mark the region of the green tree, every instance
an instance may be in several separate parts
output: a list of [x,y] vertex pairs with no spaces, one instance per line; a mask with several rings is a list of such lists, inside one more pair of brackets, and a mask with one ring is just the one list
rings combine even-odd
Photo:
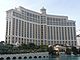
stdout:
[[66,51],[64,52],[68,55],[71,55],[71,49],[67,47],[66,46]]
[[74,55],[77,55],[78,51],[78,49],[76,47],[72,46],[72,51]]

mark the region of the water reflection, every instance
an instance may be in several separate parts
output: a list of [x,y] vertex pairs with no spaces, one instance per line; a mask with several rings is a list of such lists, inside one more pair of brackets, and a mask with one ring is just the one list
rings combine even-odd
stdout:
[[58,58],[57,56],[56,60],[60,60],[59,56]]
[[52,57],[54,58],[49,58],[49,60],[80,60],[80,56],[76,56],[66,55],[61,55],[63,56]]

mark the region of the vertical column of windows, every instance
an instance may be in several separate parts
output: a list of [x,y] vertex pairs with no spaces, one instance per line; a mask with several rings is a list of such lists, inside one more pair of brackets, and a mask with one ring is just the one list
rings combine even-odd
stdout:
[[34,23],[33,28],[33,37],[35,40],[36,36],[36,25]]
[[53,18],[53,25],[56,25],[56,20],[57,19]]
[[43,16],[41,16],[41,25],[43,22]]
[[15,25],[14,32],[15,37],[16,35],[16,18],[15,20],[15,24],[14,27]]
[[46,17],[45,16],[41,16],[41,21],[42,25],[44,23],[46,23]]
[[52,25],[51,28],[51,40],[53,40],[53,36]]
[[11,32],[11,21],[9,21],[9,36]]
[[65,40],[67,40],[67,27],[65,27]]
[[50,41],[50,30],[48,25],[48,38]]
[[71,27],[69,27],[69,29],[70,39],[71,41]]
[[[58,26],[58,40],[60,40],[60,35],[59,31],[60,31]],[[59,22],[58,21],[58,23],[59,23]]]
[[49,35],[51,41],[51,26],[49,26],[49,30],[50,36]]
[[76,30],[74,26],[73,28],[74,36],[74,40],[76,40]]
[[64,28],[62,26],[62,40],[64,40]]
[[58,41],[58,27],[56,27],[56,35]]
[[47,16],[47,23],[49,26],[49,18]]
[[37,25],[37,45],[41,44],[40,43],[39,41],[40,41],[38,38],[38,23]]
[[29,21],[29,17],[27,17],[27,21]]
[[6,21],[6,35],[8,35],[8,21]]
[[43,26],[43,43],[45,39],[44,36],[45,38],[44,34],[45,36],[44,31],[44,24]]
[[46,45],[48,45],[48,26],[46,26]]
[[36,28],[35,32],[36,38],[37,40],[37,25],[36,23]]
[[16,29],[16,37],[18,34],[18,19],[16,19],[16,25],[15,23]]
[[[26,22],[26,37],[27,37],[27,22]],[[26,40],[27,41],[27,40]],[[26,43],[27,43],[27,42]]]
[[30,23],[30,38],[32,38],[32,23]]
[[[32,25],[32,40],[33,38],[33,23]],[[33,39],[32,42],[33,44]]]
[[54,27],[52,27],[52,35],[54,41]]
[[38,25],[38,39],[40,39],[40,33],[41,29],[40,31],[40,25]]
[[[40,46],[41,44],[41,24],[40,26]],[[41,21],[40,20],[40,22],[41,22]]]
[[41,37],[42,41],[41,39],[41,45],[43,45],[43,25],[41,25]]
[[19,20],[19,36],[21,36],[21,20]]
[[55,21],[56,24],[54,25],[58,25],[57,18],[55,20]]
[[40,16],[38,16],[38,18],[37,22],[40,23]]
[[54,29],[54,40],[56,40],[55,31],[55,26]]
[[59,26],[58,29],[58,40],[60,40],[59,31]]
[[61,41],[61,36],[62,38],[61,33],[61,27],[59,27],[59,37]]
[[70,28],[68,26],[68,40],[70,40]]
[[62,27],[60,27],[61,31],[61,41],[62,39]]
[[41,25],[41,39],[43,39],[43,25]]
[[18,18],[18,30],[17,34],[18,34],[17,36],[19,36],[19,20]]
[[57,40],[57,27],[55,27],[55,40]]
[[13,35],[14,35],[15,29],[15,18],[13,18],[13,23],[12,26],[13,24],[12,31],[13,29],[12,34]]
[[66,42],[65,39],[66,41],[65,37],[66,33],[65,35],[65,27],[63,27],[64,31],[64,43],[63,44],[67,43]]
[[[56,28],[57,34],[57,44],[59,44],[59,34],[58,36],[59,32],[58,29],[59,31],[58,27]],[[58,22],[57,21],[57,23],[58,23]]]
[[33,24],[33,37],[34,39],[33,41],[36,45],[36,24]]
[[34,23],[33,25],[33,39],[34,37]]
[[63,27],[64,35],[64,45],[65,43],[65,27]]
[[46,25],[44,25],[44,37],[46,40]]
[[71,40],[73,40],[73,31],[72,28],[74,27],[71,27]]
[[46,39],[47,31],[46,33],[47,29],[46,25],[44,25],[44,40],[45,38],[44,42],[45,46],[47,43],[46,41],[47,37]]
[[[25,21],[23,21],[23,37],[25,37],[25,29],[26,29],[25,25]],[[24,39],[23,40],[24,42]]]
[[[22,22],[21,20],[20,31],[20,35],[22,38]],[[22,40],[22,39],[21,38],[21,40]]]
[[67,40],[69,40],[68,37],[68,27],[66,27],[66,32],[67,38],[66,36]]
[[23,36],[24,32],[23,34],[24,30],[23,32],[24,26],[23,27],[24,23],[22,20],[22,38]]
[[24,31],[24,37],[26,37],[26,22],[24,22],[24,28],[25,26]]
[[29,23],[27,21],[27,36],[29,39]]
[[73,41],[74,39],[74,27],[72,27],[72,31],[73,35],[72,33],[73,37]]

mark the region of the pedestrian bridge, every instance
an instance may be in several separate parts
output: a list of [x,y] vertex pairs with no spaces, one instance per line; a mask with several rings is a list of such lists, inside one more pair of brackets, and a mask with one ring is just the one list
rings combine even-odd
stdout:
[[40,52],[36,53],[32,53],[20,54],[4,54],[0,55],[0,60],[4,60],[8,59],[12,60],[13,59],[27,59],[40,58],[48,58],[48,52]]

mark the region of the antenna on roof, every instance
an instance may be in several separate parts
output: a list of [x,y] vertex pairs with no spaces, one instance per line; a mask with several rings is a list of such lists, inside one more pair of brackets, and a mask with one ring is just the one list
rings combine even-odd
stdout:
[[42,5],[41,3],[42,7],[44,7],[45,1],[46,0],[42,0]]

